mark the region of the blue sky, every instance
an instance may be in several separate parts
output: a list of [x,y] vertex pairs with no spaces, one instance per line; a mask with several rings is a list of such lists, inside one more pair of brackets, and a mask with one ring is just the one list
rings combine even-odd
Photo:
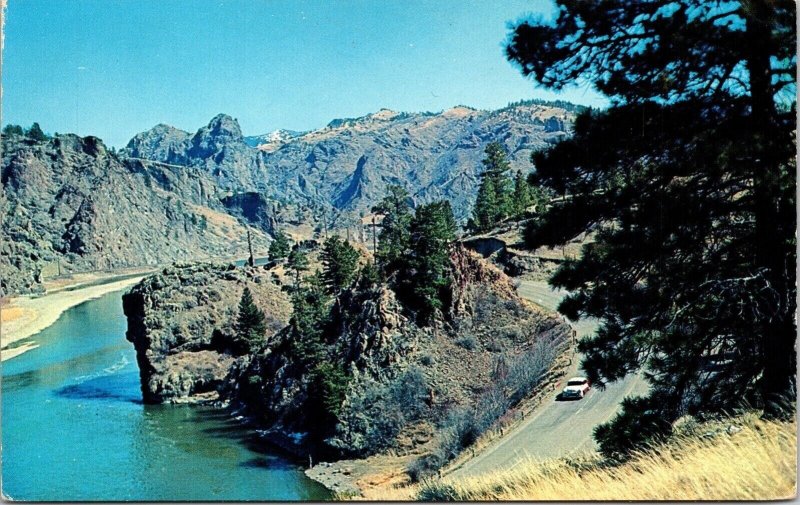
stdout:
[[402,111],[436,111],[460,104],[492,109],[523,98],[560,98],[589,105],[603,105],[602,99],[588,88],[573,89],[557,95],[539,90],[504,59],[502,44],[508,34],[508,23],[529,14],[550,18],[554,9],[548,0],[409,0],[158,0],[9,0],[3,61],[2,122],[28,125],[37,120],[45,131],[98,135],[111,145],[123,146],[133,135],[162,122],[193,132],[220,111],[237,117],[245,134],[260,134],[279,128],[304,130],[321,127],[333,118],[359,116],[385,107]]

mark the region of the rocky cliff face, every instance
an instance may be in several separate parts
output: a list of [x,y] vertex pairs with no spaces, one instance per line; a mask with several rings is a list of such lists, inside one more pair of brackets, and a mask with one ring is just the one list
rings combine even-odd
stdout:
[[228,378],[231,368],[240,356],[231,350],[238,304],[245,286],[250,289],[257,303],[267,316],[267,326],[271,334],[284,327],[288,321],[291,310],[288,298],[263,269],[205,264],[170,267],[144,280],[123,297],[123,307],[128,320],[127,338],[136,348],[144,402],[152,403],[170,402],[174,403],[218,400],[218,392]]
[[158,125],[150,130],[136,135],[122,151],[123,156],[135,159],[157,161],[167,164],[196,168],[212,176],[221,189],[237,191],[264,191],[268,188],[264,161],[257,151],[247,144],[237,121],[226,114],[219,114],[193,135],[165,125]]
[[[3,138],[2,187],[2,256],[0,260],[0,287],[5,294],[40,289],[42,278],[68,272],[136,266],[207,257],[243,257],[247,254],[246,232],[239,220],[229,214],[218,198],[220,191],[215,181],[208,175],[182,168],[168,167],[146,162],[122,160],[97,138],[61,135],[40,143],[24,137]],[[256,232],[255,240],[258,248],[264,252],[269,240],[266,234]]]

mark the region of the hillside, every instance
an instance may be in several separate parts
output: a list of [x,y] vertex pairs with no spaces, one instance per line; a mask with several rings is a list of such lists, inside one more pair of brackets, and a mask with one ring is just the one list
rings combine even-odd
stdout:
[[[219,189],[213,180],[202,173],[122,160],[97,138],[60,135],[45,141],[35,141],[21,136],[3,137],[2,258],[0,262],[0,283],[3,293],[18,293],[40,290],[43,278],[76,271],[111,269],[209,257],[246,256],[246,228],[218,198]],[[268,241],[267,234],[254,228],[253,235],[257,249],[264,251]]]

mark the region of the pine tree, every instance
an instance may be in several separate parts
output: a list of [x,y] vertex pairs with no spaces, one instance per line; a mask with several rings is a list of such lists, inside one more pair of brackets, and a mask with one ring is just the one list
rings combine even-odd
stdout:
[[444,308],[443,293],[450,284],[449,267],[449,258],[450,246],[455,239],[456,224],[449,201],[437,201],[417,208],[410,230],[410,254],[408,259],[406,280],[410,285],[412,298],[407,302],[418,308],[421,321],[426,322],[438,311]]
[[[314,428],[323,430],[327,427],[335,426],[344,401],[349,379],[343,367],[333,363],[323,362],[316,365],[310,373],[307,406],[309,418],[316,420]],[[318,435],[325,436],[324,432]]]
[[376,254],[376,258],[383,272],[391,272],[396,271],[398,266],[403,260],[407,252],[410,237],[411,207],[409,194],[402,186],[392,185],[387,187],[387,194],[371,211],[383,215],[383,219]]
[[374,262],[365,262],[361,268],[358,275],[358,286],[359,290],[364,290],[371,289],[380,284],[381,281],[380,274],[377,267]]
[[303,247],[298,244],[296,244],[292,249],[288,257],[287,263],[287,267],[295,273],[295,287],[299,286],[302,272],[306,271],[309,267],[309,263],[307,255]]
[[493,179],[489,177],[483,177],[477,193],[476,202],[473,211],[473,217],[471,223],[473,231],[480,232],[487,231],[494,227],[496,223],[496,217],[498,204],[497,201],[497,193]]
[[295,355],[301,362],[309,366],[313,366],[323,360],[325,354],[324,337],[324,331],[328,323],[329,315],[328,304],[329,300],[319,272],[309,276],[305,285],[297,287],[292,294],[292,300],[293,312],[290,321],[290,326],[292,333],[292,348]]
[[360,256],[350,243],[337,236],[331,236],[323,245],[321,256],[321,260],[323,264],[322,279],[329,293],[335,294],[351,285],[355,279],[357,271],[358,261]]
[[236,335],[235,342],[237,350],[243,353],[250,352],[263,342],[267,330],[265,315],[256,305],[249,288],[245,286],[239,303],[237,319],[235,327]]
[[560,1],[556,23],[523,22],[514,28],[507,51],[509,58],[542,86],[557,90],[581,80],[592,82],[613,104],[607,111],[582,113],[576,120],[574,137],[534,156],[537,182],[571,198],[550,207],[543,219],[532,224],[525,236],[530,247],[561,244],[582,232],[596,230],[596,242],[585,247],[581,259],[565,262],[550,282],[573,292],[558,308],[571,318],[596,317],[603,322],[597,334],[580,342],[584,369],[595,384],[615,380],[643,368],[652,388],[646,397],[625,401],[621,415],[595,432],[604,453],[625,452],[648,436],[669,431],[671,422],[681,415],[732,410],[744,401],[764,408],[767,416],[793,412],[796,392],[794,342],[796,230],[795,207],[796,5],[788,1],[715,2],[679,0],[666,10],[661,2]]
[[18,125],[7,124],[3,129],[2,133],[4,137],[23,136],[24,132],[22,127]]
[[269,247],[268,256],[271,261],[273,261],[287,257],[290,252],[290,244],[288,236],[279,230],[274,233],[274,238]]
[[488,144],[485,150],[486,157],[482,161],[485,169],[481,176],[481,182],[473,211],[472,224],[476,231],[487,231],[496,226],[499,222],[513,214],[514,207],[511,183],[507,174],[510,168],[504,148],[497,141]]
[[528,208],[533,202],[532,190],[526,178],[521,171],[516,173],[514,181],[514,191],[512,200],[513,208],[512,217],[517,218],[522,217]]
[[509,216],[512,211],[512,188],[510,179],[508,177],[510,166],[505,149],[499,142],[493,142],[488,144],[485,150],[486,158],[481,162],[484,164],[486,176],[493,179],[497,200],[496,209],[494,217],[495,223],[497,223]]
[[30,128],[26,132],[27,136],[32,139],[39,142],[48,140],[47,136],[42,130],[37,122],[34,122]]

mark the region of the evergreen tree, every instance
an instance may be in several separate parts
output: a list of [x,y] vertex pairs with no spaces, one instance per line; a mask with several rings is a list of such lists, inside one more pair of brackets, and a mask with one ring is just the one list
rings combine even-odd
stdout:
[[306,365],[313,366],[325,358],[324,329],[328,323],[329,315],[328,305],[329,301],[319,272],[308,277],[306,285],[297,287],[292,293],[292,300],[293,312],[290,321],[290,326],[293,337],[291,341],[294,354]]
[[537,179],[535,174],[528,175],[528,185],[530,197],[530,202],[529,207],[531,206],[535,208],[535,214],[541,214],[545,212],[549,203],[555,194],[550,188],[543,186],[539,186],[537,183]]
[[307,255],[303,247],[298,244],[296,244],[292,249],[288,257],[287,263],[287,267],[295,272],[295,286],[299,286],[300,283],[301,273],[309,269],[309,263]]
[[486,157],[482,161],[485,169],[481,177],[481,182],[473,211],[472,225],[476,231],[486,231],[491,229],[504,219],[513,214],[514,207],[511,183],[507,173],[511,167],[507,159],[505,150],[499,142],[493,142],[488,144],[485,150]]
[[512,193],[513,189],[508,174],[510,166],[505,149],[499,142],[490,142],[485,149],[486,158],[481,161],[485,167],[485,175],[493,180],[497,200],[494,218],[497,223],[509,216],[512,211]]
[[512,217],[519,218],[523,216],[526,211],[534,202],[533,200],[532,189],[526,178],[521,172],[517,172],[514,181],[514,191],[512,201],[513,210]]
[[496,223],[496,219],[498,203],[497,202],[497,191],[494,183],[494,179],[487,177],[483,177],[477,193],[476,202],[473,211],[473,215],[470,228],[477,232],[487,231],[494,227]]
[[437,201],[417,208],[410,230],[410,255],[408,261],[406,281],[409,281],[412,298],[408,301],[419,310],[420,319],[424,322],[428,322],[435,312],[443,309],[446,302],[443,293],[450,284],[449,259],[450,246],[455,239],[456,224],[449,201]]
[[235,326],[236,336],[234,341],[236,350],[241,353],[250,352],[263,342],[267,331],[266,325],[265,314],[256,306],[249,288],[245,287],[239,303],[237,319]]
[[323,264],[322,279],[329,293],[334,294],[345,288],[349,287],[353,282],[356,275],[359,257],[359,253],[354,249],[350,243],[337,236],[334,236],[325,241],[321,255],[321,259]]
[[290,245],[289,238],[282,231],[276,231],[273,240],[270,245],[268,253],[268,258],[272,261],[288,257],[290,251]]
[[581,259],[565,262],[550,282],[573,292],[558,307],[569,318],[596,317],[603,322],[598,333],[580,342],[584,368],[593,382],[613,381],[643,367],[652,389],[646,397],[625,401],[621,415],[595,431],[602,450],[607,454],[627,451],[643,438],[670,430],[670,423],[682,415],[731,410],[744,401],[774,416],[793,411],[796,393],[794,340],[796,242],[794,130],[796,102],[796,8],[794,2],[757,0],[727,3],[687,0],[666,3],[598,0],[581,2],[560,1],[556,23],[523,22],[514,28],[506,53],[542,86],[557,90],[584,79],[611,98],[608,111],[583,113],[575,120],[575,136],[534,157],[536,181],[569,198],[553,207],[526,232],[529,246],[558,245],[584,231],[597,230],[596,242],[585,247]]
[[404,259],[407,252],[410,237],[411,209],[411,201],[408,193],[402,186],[390,185],[387,189],[387,195],[371,211],[383,215],[383,219],[376,254],[376,259],[384,272],[393,272]]
[[18,136],[23,136],[24,132],[22,127],[18,125],[7,124],[2,131],[3,136],[7,137]]
[[27,136],[36,141],[46,141],[48,138],[46,134],[42,130],[37,122],[34,122],[30,128],[26,132]]
[[358,288],[361,290],[371,289],[380,284],[381,281],[380,274],[374,262],[366,262],[361,268],[358,275]]
[[333,363],[323,362],[318,364],[312,369],[309,379],[308,399],[306,405],[309,417],[315,420],[312,430],[313,433],[325,437],[326,433],[316,431],[335,426],[344,401],[349,379],[343,367]]

